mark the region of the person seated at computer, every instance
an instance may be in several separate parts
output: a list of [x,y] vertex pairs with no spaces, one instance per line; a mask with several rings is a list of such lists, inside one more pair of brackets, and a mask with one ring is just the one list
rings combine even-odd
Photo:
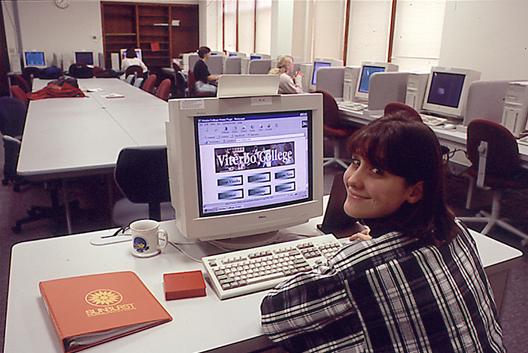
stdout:
[[439,143],[431,129],[424,124],[407,119],[384,117],[362,128],[353,134],[350,141],[351,163],[343,178],[347,193],[343,208],[350,217],[363,220],[370,228],[370,240],[352,241],[325,264],[310,272],[299,274],[280,284],[268,293],[261,305],[263,331],[273,340],[290,352],[308,351],[329,352],[345,351],[352,352],[505,352],[493,296],[474,241],[465,226],[456,220],[444,201],[444,172]]
[[302,74],[300,71],[296,73],[294,77],[291,77],[294,66],[293,61],[293,57],[286,55],[280,57],[275,68],[272,68],[269,72],[270,75],[279,75],[280,79],[278,93],[281,94],[290,94],[303,93],[302,86]]
[[193,69],[193,73],[195,77],[195,89],[197,93],[209,95],[215,96],[217,90],[216,83],[220,75],[213,75],[210,73],[206,62],[207,62],[211,55],[211,49],[205,46],[201,46],[197,52],[200,59],[196,62]]
[[134,65],[140,66],[143,70],[144,72],[149,71],[147,67],[140,58],[138,58],[134,49],[129,47],[126,51],[125,57],[122,61],[121,64],[121,71],[125,72],[127,68]]

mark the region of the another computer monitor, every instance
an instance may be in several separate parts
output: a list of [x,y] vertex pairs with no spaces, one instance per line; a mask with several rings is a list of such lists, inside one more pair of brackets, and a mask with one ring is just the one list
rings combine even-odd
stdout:
[[27,67],[47,68],[46,61],[45,52],[43,51],[24,51],[24,66]]
[[[322,213],[323,176],[322,159],[322,96],[317,93],[270,97],[208,98],[201,100],[201,105],[190,105],[175,101],[169,101],[169,121],[166,126],[171,200],[176,212],[176,224],[181,234],[188,239],[232,241],[237,246],[255,238],[246,236],[258,234],[258,244],[274,238],[270,233],[289,226],[303,223]],[[270,104],[254,104],[261,101]]]
[[317,60],[315,61],[314,61],[312,74],[311,81],[311,85],[316,86],[317,82],[317,72],[320,68],[325,67],[330,67],[332,66],[332,62],[328,61],[321,61]]
[[[136,54],[136,57],[142,60],[142,50],[139,48],[135,48],[134,50]],[[125,59],[126,57],[126,53],[127,49],[120,49],[120,54],[121,60]]]
[[472,82],[480,79],[480,72],[472,70],[442,67],[432,67],[427,86],[423,105],[423,109],[429,112],[447,116],[459,117],[463,116],[469,88]]
[[262,56],[261,55],[251,54],[250,56],[250,60],[257,60],[262,59]]
[[90,65],[94,65],[94,53],[91,51],[76,51],[74,54],[74,62],[78,64]]
[[369,86],[370,78],[374,73],[383,72],[389,72],[398,71],[398,66],[393,64],[387,63],[363,62],[361,66],[360,74],[356,84],[355,97],[359,99],[368,100]]

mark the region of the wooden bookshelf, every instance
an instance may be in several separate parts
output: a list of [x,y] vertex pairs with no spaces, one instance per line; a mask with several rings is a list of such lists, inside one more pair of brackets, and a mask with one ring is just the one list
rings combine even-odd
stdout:
[[119,53],[120,49],[132,47],[142,49],[143,62],[150,68],[170,67],[172,58],[179,57],[182,53],[194,51],[199,47],[198,5],[183,4],[119,2],[101,1],[101,12],[103,35],[103,48],[106,67],[111,67],[111,53],[115,52]]

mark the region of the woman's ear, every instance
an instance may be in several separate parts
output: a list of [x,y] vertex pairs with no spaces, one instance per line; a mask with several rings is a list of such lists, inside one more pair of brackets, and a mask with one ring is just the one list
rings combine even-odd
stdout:
[[410,204],[414,204],[421,200],[423,196],[424,181],[420,181],[410,187],[411,188],[408,197],[407,195],[407,200]]

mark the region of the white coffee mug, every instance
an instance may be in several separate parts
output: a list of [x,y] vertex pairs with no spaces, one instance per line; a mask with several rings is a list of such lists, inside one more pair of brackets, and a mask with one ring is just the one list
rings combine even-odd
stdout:
[[143,220],[137,220],[130,224],[130,230],[133,242],[132,255],[139,257],[149,257],[157,255],[161,252],[161,249],[166,247],[168,242],[168,235],[166,231],[159,228],[159,222],[152,220],[147,219]]

